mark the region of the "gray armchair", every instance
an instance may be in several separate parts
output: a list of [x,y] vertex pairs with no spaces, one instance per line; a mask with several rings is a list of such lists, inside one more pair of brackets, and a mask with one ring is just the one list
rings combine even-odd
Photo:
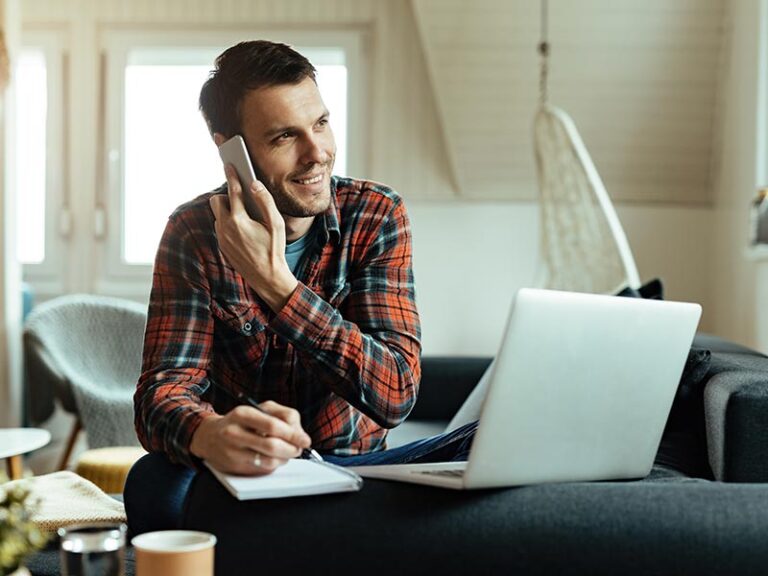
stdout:
[[27,319],[24,332],[24,351],[28,418],[32,424],[41,423],[52,415],[56,398],[64,410],[77,416],[59,467],[65,468],[80,430],[85,429],[89,448],[138,445],[133,422],[133,395],[140,370],[146,315],[146,308],[132,301],[91,295],[78,294],[60,297],[35,307]]

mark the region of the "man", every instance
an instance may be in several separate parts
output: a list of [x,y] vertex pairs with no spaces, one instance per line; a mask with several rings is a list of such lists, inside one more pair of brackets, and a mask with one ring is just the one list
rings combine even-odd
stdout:
[[[237,44],[218,57],[216,67],[200,93],[200,107],[217,146],[238,133],[244,137],[259,182],[243,191],[231,166],[226,167],[227,186],[182,205],[171,216],[157,253],[146,333],[143,366],[135,395],[136,429],[143,446],[151,452],[133,467],[124,496],[132,533],[177,527],[190,482],[205,459],[224,472],[252,475],[267,474],[311,446],[332,462],[349,465],[466,459],[475,424],[394,450],[386,450],[386,431],[403,421],[415,403],[420,375],[420,323],[414,300],[410,227],[404,204],[393,190],[375,183],[331,176],[336,149],[328,114],[316,86],[314,68],[304,57],[283,44],[258,41]],[[261,411],[232,401],[239,392],[260,402]]]

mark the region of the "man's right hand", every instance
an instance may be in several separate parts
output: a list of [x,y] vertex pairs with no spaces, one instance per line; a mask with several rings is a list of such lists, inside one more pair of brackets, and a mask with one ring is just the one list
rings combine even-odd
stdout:
[[300,456],[302,449],[311,447],[311,439],[301,427],[299,413],[295,410],[269,400],[259,405],[266,413],[249,406],[238,406],[225,415],[206,416],[193,435],[190,447],[192,454],[209,462],[221,472],[245,475],[261,475],[268,474],[291,459]]

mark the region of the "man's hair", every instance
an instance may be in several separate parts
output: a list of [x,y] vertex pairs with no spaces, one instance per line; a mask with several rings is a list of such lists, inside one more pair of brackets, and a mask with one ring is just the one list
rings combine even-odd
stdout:
[[242,42],[229,48],[216,58],[215,67],[202,87],[199,99],[199,106],[211,134],[218,132],[229,138],[241,132],[241,105],[246,94],[250,91],[264,87],[287,84],[297,84],[309,77],[316,82],[316,70],[309,60],[285,44],[259,40]]

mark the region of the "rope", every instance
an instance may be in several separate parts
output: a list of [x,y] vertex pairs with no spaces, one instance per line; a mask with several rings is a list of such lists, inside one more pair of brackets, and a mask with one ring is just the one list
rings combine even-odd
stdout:
[[10,74],[10,65],[3,32],[0,28],[0,90],[2,90],[8,85]]
[[539,94],[539,100],[541,105],[547,104],[548,98],[548,84],[549,60],[550,46],[548,42],[548,0],[541,0],[541,20],[540,41],[538,45],[538,52],[540,56]]

